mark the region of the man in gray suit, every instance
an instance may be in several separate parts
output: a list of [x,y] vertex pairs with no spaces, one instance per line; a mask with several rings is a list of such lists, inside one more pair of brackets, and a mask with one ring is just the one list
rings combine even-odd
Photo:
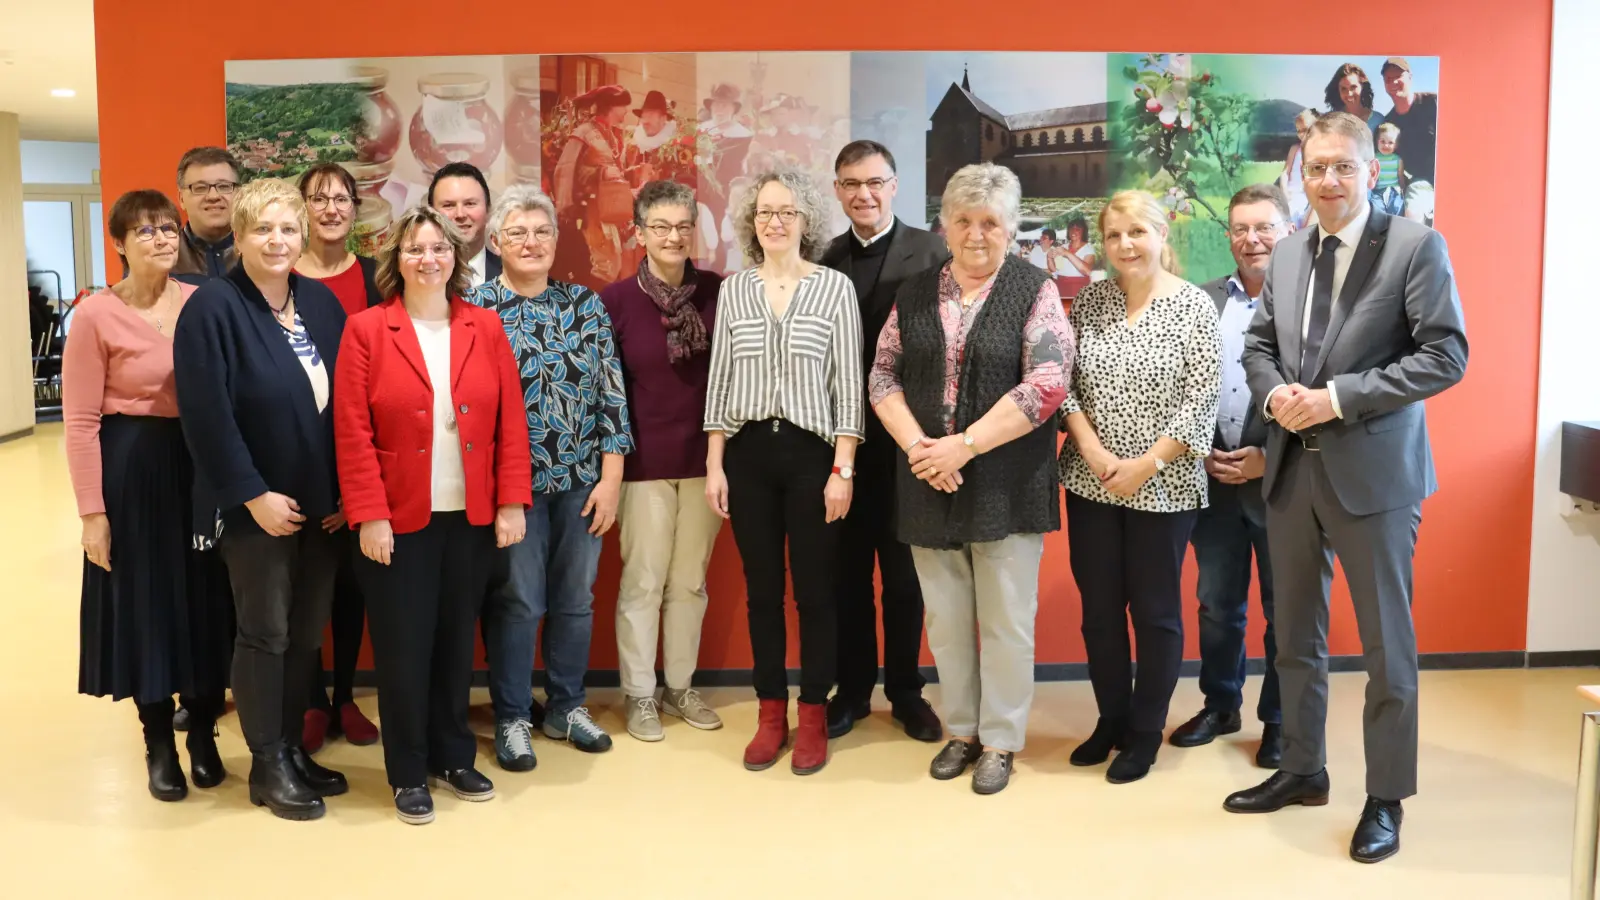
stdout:
[[1281,769],[1260,786],[1228,796],[1224,806],[1232,812],[1272,812],[1290,804],[1324,805],[1329,795],[1324,736],[1326,714],[1328,591],[1336,552],[1351,592],[1368,678],[1364,724],[1367,799],[1349,851],[1359,862],[1377,862],[1398,852],[1403,799],[1417,792],[1417,649],[1411,614],[1412,561],[1423,500],[1437,489],[1422,402],[1461,380],[1468,354],[1462,311],[1444,240],[1436,231],[1373,208],[1368,197],[1379,175],[1370,129],[1348,113],[1331,113],[1314,122],[1304,144],[1304,185],[1320,225],[1279,243],[1269,265],[1262,303],[1250,328],[1243,359],[1253,394],[1264,397],[1262,413],[1271,423],[1263,483],[1277,596],[1278,669],[1283,699],[1284,748]]
[[1261,606],[1266,623],[1264,643],[1266,668],[1256,711],[1263,728],[1255,763],[1262,768],[1277,769],[1281,758],[1281,717],[1275,655],[1273,579],[1269,562],[1265,504],[1260,481],[1264,473],[1267,426],[1253,401],[1242,359],[1246,333],[1259,305],[1274,244],[1286,235],[1290,212],[1286,197],[1275,185],[1259,184],[1241,189],[1228,204],[1230,247],[1237,266],[1235,273],[1202,285],[1217,304],[1223,343],[1223,377],[1214,445],[1204,464],[1209,477],[1209,506],[1201,510],[1191,537],[1199,572],[1200,687],[1206,702],[1200,713],[1173,732],[1168,741],[1176,747],[1196,747],[1241,730],[1252,556],[1259,576]]
[[[841,737],[870,712],[870,701],[878,675],[877,613],[873,573],[875,562],[882,581],[883,664],[885,693],[894,715],[912,738],[932,742],[942,738],[942,724],[922,694],[924,683],[919,667],[924,615],[920,586],[909,546],[896,539],[894,519],[896,466],[905,465],[904,455],[875,416],[867,416],[866,438],[857,451],[852,509],[845,521],[845,539],[841,545],[838,620],[838,690],[826,709],[829,738]],[[908,277],[945,262],[949,252],[942,238],[899,221],[891,209],[897,182],[894,157],[887,147],[867,139],[845,145],[836,159],[835,192],[853,226],[832,241],[819,262],[850,277],[860,305],[865,373],[870,373],[879,335],[893,307],[898,289]]]

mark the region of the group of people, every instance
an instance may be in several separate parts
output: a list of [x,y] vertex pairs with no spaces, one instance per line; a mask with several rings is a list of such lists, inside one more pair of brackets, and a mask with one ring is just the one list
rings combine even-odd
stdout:
[[[68,437],[85,536],[83,692],[136,699],[145,728],[152,794],[175,800],[186,790],[171,727],[173,693],[193,712],[187,740],[197,786],[224,778],[210,728],[231,686],[252,757],[251,800],[286,818],[315,818],[347,781],[310,759],[308,697],[321,691],[316,649],[347,570],[370,620],[386,768],[402,821],[432,820],[431,779],[469,801],[492,798],[467,721],[475,622],[488,648],[497,762],[511,772],[533,769],[532,731],[596,752],[612,745],[583,704],[600,536],[618,526],[623,560],[616,629],[629,735],[661,741],[663,713],[707,729],[723,723],[693,689],[711,548],[726,518],[743,562],[758,718],[743,764],[810,774],[827,765],[830,741],[871,713],[882,608],[884,693],[909,736],[938,743],[929,774],[992,795],[1008,785],[1031,710],[1039,565],[1064,504],[1099,723],[1070,758],[1120,784],[1144,778],[1156,761],[1183,653],[1181,568],[1191,542],[1201,569],[1204,710],[1169,737],[1188,747],[1240,730],[1246,608],[1253,552],[1269,624],[1260,764],[1276,774],[1225,802],[1236,813],[1328,802],[1324,749],[1327,595],[1333,553],[1344,563],[1368,660],[1368,795],[1351,854],[1371,862],[1397,851],[1401,801],[1416,791],[1416,651],[1410,616],[1410,560],[1422,499],[1435,488],[1421,401],[1460,380],[1467,357],[1461,312],[1442,238],[1371,203],[1380,165],[1366,122],[1337,112],[1317,119],[1305,139],[1304,186],[1322,224],[1291,238],[1283,192],[1257,185],[1232,198],[1228,225],[1238,272],[1200,288],[1179,277],[1162,204],[1143,191],[1116,194],[1098,219],[1110,276],[1085,288],[1066,311],[1050,275],[1011,252],[1021,215],[1018,178],[992,163],[964,167],[944,187],[938,236],[896,219],[894,155],[870,140],[848,144],[836,159],[834,193],[853,227],[830,236],[831,204],[806,174],[783,168],[759,175],[733,212],[739,246],[753,265],[722,280],[690,260],[699,203],[685,185],[651,181],[635,194],[634,218],[648,253],[635,274],[596,293],[550,277],[561,227],[552,201],[530,186],[512,187],[495,200],[471,167],[441,168],[426,204],[401,215],[372,263],[331,252],[359,199],[337,165],[244,185],[180,165],[182,196],[231,198],[232,247],[198,234],[157,191],[131,192],[113,206],[110,231],[129,276],[89,304],[68,338]],[[800,627],[798,710],[791,722],[784,601],[791,578]],[[944,723],[925,700],[917,661],[924,623],[939,675]],[[198,290],[172,280],[180,258],[217,262]],[[547,706],[531,698],[535,646],[546,663]]]

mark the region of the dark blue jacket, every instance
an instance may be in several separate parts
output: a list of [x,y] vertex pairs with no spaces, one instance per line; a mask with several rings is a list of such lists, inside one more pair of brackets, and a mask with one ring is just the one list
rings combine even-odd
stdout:
[[333,437],[332,382],[346,315],[332,292],[318,281],[291,274],[290,283],[298,313],[328,372],[330,400],[319,415],[309,380],[263,295],[238,264],[224,277],[207,281],[187,300],[174,336],[174,368],[180,419],[197,470],[196,510],[220,509],[225,529],[259,530],[244,503],[272,490],[296,500],[309,528],[339,508]]

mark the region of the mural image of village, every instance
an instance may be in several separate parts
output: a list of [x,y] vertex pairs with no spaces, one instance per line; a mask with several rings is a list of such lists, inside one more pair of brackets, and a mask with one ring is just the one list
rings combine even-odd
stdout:
[[346,162],[356,159],[355,144],[363,123],[360,88],[347,84],[313,84],[278,86],[228,84],[227,89],[228,136],[227,147],[244,165],[246,179],[264,175],[293,178],[317,162]]

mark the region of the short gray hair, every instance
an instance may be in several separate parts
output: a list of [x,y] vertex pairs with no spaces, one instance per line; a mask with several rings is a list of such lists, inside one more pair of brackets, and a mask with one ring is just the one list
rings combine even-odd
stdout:
[[1354,141],[1361,162],[1370,162],[1376,158],[1373,134],[1369,126],[1360,119],[1346,112],[1333,112],[1321,116],[1309,126],[1306,140],[1319,136],[1338,136]]
[[827,203],[815,182],[809,175],[799,170],[785,167],[769,171],[755,177],[738,205],[733,218],[737,244],[742,248],[745,258],[757,265],[763,262],[765,257],[756,234],[755,217],[758,196],[762,188],[772,182],[780,183],[793,194],[795,210],[803,215],[805,224],[801,237],[800,251],[803,258],[813,262],[818,260],[831,238],[828,232],[833,206]]
[[556,209],[550,198],[535,186],[530,184],[513,184],[504,191],[493,205],[487,224],[488,234],[498,234],[511,214],[521,212],[543,211],[547,216],[552,227],[558,227]]
[[650,209],[657,206],[681,206],[688,209],[691,223],[697,220],[698,209],[694,190],[686,185],[670,180],[659,180],[649,182],[642,186],[636,198],[634,212],[636,225],[643,225]]
[[1008,169],[993,163],[981,163],[964,166],[951,176],[941,197],[940,218],[947,228],[957,210],[992,209],[999,212],[1009,232],[1008,237],[1014,240],[1020,224],[1021,185],[1016,175]]

